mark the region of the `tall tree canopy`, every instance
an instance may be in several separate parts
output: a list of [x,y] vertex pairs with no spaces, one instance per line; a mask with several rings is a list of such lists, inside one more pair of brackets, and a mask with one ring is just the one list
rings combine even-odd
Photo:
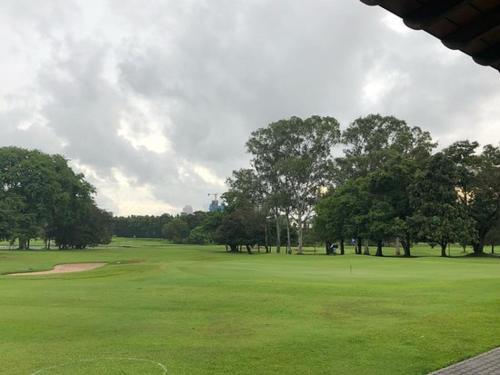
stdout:
[[[1,238],[12,242],[17,241],[21,250],[29,247],[29,240],[36,238],[44,238],[48,247],[53,239],[60,248],[74,247],[80,248],[95,244],[109,242],[111,234],[111,214],[97,208],[93,200],[94,188],[84,178],[83,174],[76,174],[68,165],[67,161],[60,155],[48,155],[35,150],[34,151],[13,147],[0,148],[0,234]],[[105,228],[95,228],[97,222],[101,223]]]
[[457,167],[451,158],[446,154],[439,152],[432,156],[429,160],[426,167],[418,177],[411,191],[410,199],[415,210],[413,218],[414,226],[417,230],[419,238],[433,244],[439,244],[441,248],[441,256],[446,256],[446,249],[449,243],[466,239],[470,240],[473,236],[473,222],[469,220],[457,194],[457,189],[459,178]]
[[430,133],[422,130],[418,127],[411,127],[404,121],[391,116],[384,116],[377,114],[371,114],[365,117],[361,117],[352,122],[342,134],[342,143],[346,146],[344,150],[344,156],[336,159],[338,167],[336,181],[341,183],[349,179],[366,176],[384,166],[390,155],[397,155],[419,161],[426,159],[436,144],[432,140]]
[[332,149],[338,143],[340,136],[339,123],[332,117],[313,116],[306,119],[295,117],[273,123],[252,133],[247,145],[248,150],[252,156],[252,164],[258,177],[266,187],[267,197],[274,208],[276,222],[279,223],[279,214],[284,214],[287,223],[288,243],[290,242],[290,219],[296,224],[298,235],[298,253],[302,252],[304,227],[313,212],[314,205],[318,199],[320,190],[332,183],[334,159],[332,155]]
[[457,194],[463,208],[472,222],[474,233],[471,241],[475,254],[482,254],[486,236],[500,218],[500,148],[490,145],[483,146],[482,152],[478,152],[479,143],[475,142],[462,141],[453,144],[443,151],[456,165],[458,177],[457,189]]
[[371,239],[377,242],[377,254],[381,256],[384,239],[395,238],[400,239],[406,256],[410,256],[410,246],[416,235],[411,218],[415,211],[410,203],[410,191],[419,173],[424,167],[433,149],[436,145],[428,132],[422,130],[418,127],[411,127],[404,121],[391,116],[382,116],[377,113],[355,119],[342,134],[342,141],[345,145],[344,156],[336,158],[337,166],[335,176],[335,180],[338,186],[359,178],[367,178],[371,205],[367,212],[370,217]]

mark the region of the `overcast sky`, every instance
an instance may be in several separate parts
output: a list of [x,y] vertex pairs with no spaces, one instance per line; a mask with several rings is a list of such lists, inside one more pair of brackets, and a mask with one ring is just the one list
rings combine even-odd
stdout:
[[500,140],[500,75],[493,69],[476,65],[469,56],[448,49],[429,35],[406,28],[398,18],[377,7],[369,7],[356,0],[95,0],[1,0],[0,5],[0,146],[13,145],[62,154],[98,188],[98,204],[118,215],[178,213],[186,203],[197,209],[208,209],[208,193],[225,191],[224,182],[232,170],[249,165],[244,145],[251,131],[279,119],[292,116],[329,115],[336,117],[344,127],[357,117],[371,113],[391,114],[430,131],[441,146],[466,138],[497,144]]

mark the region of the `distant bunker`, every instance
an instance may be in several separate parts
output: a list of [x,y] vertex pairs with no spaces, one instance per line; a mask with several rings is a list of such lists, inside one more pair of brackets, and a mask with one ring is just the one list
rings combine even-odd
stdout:
[[52,270],[41,271],[33,272],[25,272],[9,273],[8,276],[27,276],[46,275],[59,274],[79,272],[88,271],[99,268],[107,264],[108,263],[73,263],[71,264],[63,264],[55,265]]

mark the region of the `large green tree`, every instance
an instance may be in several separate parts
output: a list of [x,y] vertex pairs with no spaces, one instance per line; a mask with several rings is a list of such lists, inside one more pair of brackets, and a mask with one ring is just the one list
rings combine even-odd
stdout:
[[250,206],[240,206],[226,213],[223,218],[221,224],[217,229],[215,235],[215,240],[219,243],[227,245],[230,249],[231,252],[238,252],[240,246],[244,246],[250,255],[252,252],[252,248],[262,240],[263,225],[262,218],[256,210]]
[[168,222],[165,226],[163,231],[164,237],[170,240],[175,243],[183,243],[188,237],[190,233],[189,227],[185,220],[180,217],[176,217]]
[[457,194],[463,208],[472,222],[474,235],[471,241],[475,255],[479,255],[483,253],[486,235],[500,218],[500,148],[490,145],[483,146],[482,152],[478,152],[478,142],[461,141],[453,144],[444,150],[445,154],[452,159],[456,166],[458,175]]
[[340,254],[344,253],[345,240],[352,239],[356,240],[355,254],[361,254],[361,249],[362,241],[368,233],[367,220],[369,205],[369,197],[367,188],[366,179],[361,179],[351,180],[336,189],[332,189],[324,196],[320,200],[315,208],[315,218],[313,223],[314,229],[326,244],[328,254],[329,244],[335,241],[340,241]]
[[227,183],[229,190],[224,194],[224,198],[227,204],[227,209],[230,211],[238,207],[253,207],[253,210],[247,210],[252,216],[256,214],[262,218],[264,242],[266,252],[270,252],[270,227],[268,218],[272,211],[273,204],[267,194],[266,186],[253,169],[241,169],[233,172],[233,176],[227,179]]
[[98,208],[95,204],[91,204],[80,211],[81,215],[77,215],[77,218],[73,218],[70,223],[61,228],[56,231],[55,240],[57,245],[62,249],[74,248],[75,249],[82,249],[91,246],[95,246],[99,244],[107,244],[111,242],[112,236],[112,214],[104,210]]
[[290,241],[290,220],[296,224],[298,237],[298,252],[303,253],[303,230],[310,218],[322,188],[332,183],[333,163],[332,149],[338,143],[340,135],[339,124],[333,117],[327,117],[313,116],[306,119],[295,117],[273,123],[266,127],[253,132],[247,144],[247,148],[252,155],[252,164],[258,176],[269,188],[267,189],[270,201],[274,202],[276,220],[279,224],[279,213],[283,213],[287,222],[288,242]]
[[337,165],[336,182],[340,184],[349,179],[360,177],[366,177],[369,173],[374,172],[385,165],[389,155],[400,155],[418,161],[425,160],[436,145],[432,140],[430,133],[422,130],[418,127],[411,127],[404,121],[391,116],[384,116],[377,114],[371,114],[365,117],[361,117],[353,121],[342,134],[342,142],[345,146],[344,155],[336,159]]
[[472,237],[471,227],[472,223],[468,218],[465,211],[460,203],[456,188],[459,180],[459,173],[453,160],[446,154],[439,152],[431,157],[426,167],[418,177],[411,194],[411,198],[415,211],[413,219],[420,238],[430,243],[439,244],[441,249],[441,256],[446,256],[446,249],[449,243],[460,241],[465,236]]
[[485,244],[487,244],[491,246],[491,252],[493,255],[495,247],[495,246],[500,244],[500,218],[489,231],[486,236],[485,239]]
[[88,220],[96,209],[93,197],[95,190],[90,184],[86,182],[82,174],[77,174],[70,168],[66,159],[59,155],[48,155],[36,150],[29,150],[13,147],[0,148],[0,184],[2,188],[0,194],[0,236],[12,242],[17,241],[20,249],[28,249],[30,240],[34,238],[45,238],[48,247],[53,239],[61,247],[84,247],[90,244],[100,243],[102,238],[98,232],[90,229],[85,237],[83,228],[91,224]]
[[359,178],[367,178],[371,199],[371,236],[378,237],[372,239],[377,242],[380,255],[383,241],[380,237],[391,237],[399,238],[403,247],[405,256],[411,256],[410,248],[415,235],[412,219],[414,213],[409,198],[409,193],[419,172],[424,166],[435,146],[429,133],[422,130],[418,127],[411,127],[404,121],[391,116],[371,115],[354,120],[342,134],[342,140],[345,145],[344,156],[336,159],[337,165],[335,180],[339,186],[348,181]]

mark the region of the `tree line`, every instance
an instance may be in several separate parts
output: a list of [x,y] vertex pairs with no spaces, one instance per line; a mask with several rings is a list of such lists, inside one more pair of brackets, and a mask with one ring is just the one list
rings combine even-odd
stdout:
[[223,244],[231,252],[260,250],[292,253],[292,246],[302,255],[305,245],[322,241],[329,254],[337,243],[342,255],[346,244],[354,244],[356,254],[367,253],[369,246],[376,246],[375,255],[382,256],[384,246],[395,244],[403,249],[403,255],[411,257],[411,246],[419,241],[441,248],[441,255],[446,257],[446,248],[452,242],[471,247],[476,255],[482,254],[485,246],[500,243],[500,148],[494,145],[479,146],[475,141],[458,141],[439,151],[430,133],[394,117],[372,114],[355,120],[342,132],[336,118],[315,116],[304,119],[297,117],[280,120],[253,132],[245,145],[251,159],[250,167],[234,171],[227,181],[228,189],[222,196],[225,209],[221,211],[176,215],[113,217],[111,213],[98,208],[94,200],[95,189],[79,174],[75,174],[63,157],[12,147],[0,148],[0,239],[18,243],[21,249],[29,248],[31,238],[43,238],[48,248],[53,240],[59,248],[80,248],[109,242],[112,235],[143,238],[164,238],[176,243],[206,244],[211,243]]
[[[355,244],[356,253],[360,255],[369,244],[377,246],[375,255],[382,256],[384,246],[390,243],[399,243],[405,256],[411,256],[411,246],[417,242],[426,242],[434,246],[439,245],[442,256],[446,256],[446,248],[451,242],[473,247],[474,254],[481,255],[486,243],[494,244],[499,239],[500,205],[500,149],[492,144],[480,148],[477,142],[459,141],[439,151],[430,133],[394,117],[373,114],[355,120],[343,132],[335,118],[314,116],[306,119],[294,117],[273,123],[252,133],[246,145],[251,158],[251,168],[234,171],[228,180],[229,190],[223,196],[228,206],[214,238],[236,252],[243,245],[249,252],[258,243],[269,249],[273,232],[276,251],[280,253],[283,241],[287,252],[292,253],[292,231],[296,232],[297,253],[303,253],[304,233],[308,232],[325,242],[327,253],[332,251],[330,244],[338,243],[342,255],[346,241]],[[285,237],[281,236],[284,225]]]
[[[191,214],[172,215],[165,213],[159,216],[149,215],[136,215],[113,217],[113,234],[120,237],[137,238],[157,238],[166,239],[174,243],[181,244],[214,244],[218,243],[227,245],[227,241],[234,242],[228,237],[227,230],[227,225],[235,218],[231,214],[232,208],[228,210],[214,212],[196,211]],[[259,229],[263,221],[257,225],[257,228],[252,228],[247,215],[241,218],[240,224],[244,231],[248,232],[252,231],[256,234],[247,236],[253,241],[252,247],[261,245],[264,246],[264,242]],[[274,226],[271,225],[268,240],[273,242],[275,231]],[[291,237],[292,241],[296,241],[297,235],[295,228],[291,228]],[[281,228],[281,236],[285,236],[284,228]],[[229,201],[229,193],[225,193],[225,197]],[[307,242],[311,243],[318,240],[316,239]],[[238,241],[237,246],[243,246]],[[239,236],[243,236],[240,232]]]
[[212,213],[201,211],[196,211],[191,214],[183,214],[174,216],[167,213],[158,216],[150,215],[133,215],[125,217],[113,217],[113,234],[117,236],[133,238],[161,238],[169,240],[175,243],[198,244],[213,243],[212,226],[211,222],[216,219],[219,213]]
[[111,242],[111,234],[112,214],[97,207],[94,200],[95,188],[85,180],[83,174],[77,174],[70,168],[66,159],[59,155],[48,155],[36,150],[27,150],[15,147],[2,147],[0,151],[0,240],[5,240],[13,244],[17,242],[20,249],[29,249],[31,239],[42,238],[49,249],[53,241],[60,248],[81,248]]
[[119,216],[113,218],[113,234],[120,237],[141,238],[163,238],[163,228],[172,218],[172,216],[168,214],[164,214],[159,216],[149,215],[133,215],[125,217]]

